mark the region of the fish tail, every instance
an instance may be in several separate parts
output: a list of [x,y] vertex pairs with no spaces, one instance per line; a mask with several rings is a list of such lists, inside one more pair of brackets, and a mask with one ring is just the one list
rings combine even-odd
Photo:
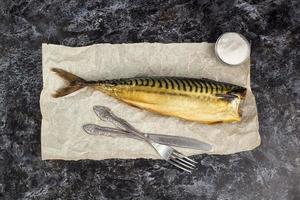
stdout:
[[62,97],[72,93],[87,86],[87,81],[73,74],[62,69],[56,68],[52,68],[51,70],[56,73],[56,74],[62,78],[67,81],[67,86],[61,88],[55,91],[57,92],[51,95],[55,98]]

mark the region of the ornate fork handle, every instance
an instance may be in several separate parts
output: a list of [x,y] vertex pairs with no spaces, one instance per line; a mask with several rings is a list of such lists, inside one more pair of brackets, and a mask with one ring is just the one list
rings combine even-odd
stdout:
[[124,129],[140,138],[153,145],[156,143],[155,141],[151,139],[147,133],[143,133],[138,130],[125,120],[121,118],[120,118],[113,113],[112,112],[109,108],[102,106],[94,106],[94,110],[98,109],[96,113],[98,117],[104,121],[106,121],[110,122],[120,129]]

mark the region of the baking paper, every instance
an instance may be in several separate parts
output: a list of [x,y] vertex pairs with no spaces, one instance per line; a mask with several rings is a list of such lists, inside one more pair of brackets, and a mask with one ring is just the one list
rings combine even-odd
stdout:
[[[42,49],[43,79],[43,89],[41,94],[40,103],[42,115],[41,140],[42,148],[42,159],[61,159],[68,160],[91,159],[99,160],[113,158],[131,159],[138,158],[160,158],[154,150],[145,142],[127,138],[114,138],[103,136],[95,136],[86,134],[81,127],[85,124],[92,123],[104,126],[112,126],[100,120],[93,111],[93,105],[101,105],[109,107],[117,115],[125,119],[138,129],[145,132],[191,137],[214,145],[212,151],[208,152],[197,150],[176,148],[186,155],[192,155],[204,153],[215,154],[230,154],[253,149],[260,144],[260,136],[258,130],[258,121],[256,103],[250,87],[250,60],[238,66],[231,66],[221,63],[214,53],[214,43],[198,43],[163,44],[157,43],[117,44],[100,44],[83,47],[69,47],[57,45],[43,44]],[[54,98],[50,95],[57,89],[63,86],[65,82],[49,69],[56,67],[64,69],[87,80],[112,79],[140,76],[181,76],[197,78],[203,77],[244,86],[248,89],[246,98],[242,105],[243,118],[241,122],[209,125],[186,121],[173,117],[164,116],[130,106],[91,88],[85,88],[62,98]]]

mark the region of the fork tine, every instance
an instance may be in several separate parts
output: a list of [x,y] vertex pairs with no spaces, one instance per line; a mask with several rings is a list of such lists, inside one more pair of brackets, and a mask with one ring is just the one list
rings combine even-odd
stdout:
[[176,163],[180,165],[186,167],[184,168],[192,169],[190,170],[194,169],[194,167],[187,164],[181,161],[176,158],[172,158],[171,160]]
[[179,152],[175,150],[174,149],[173,154],[175,154],[179,156],[179,157],[184,158],[190,161],[191,162],[195,163],[196,165],[197,163],[197,162],[191,159],[186,156],[185,156]]
[[166,161],[173,165],[189,173],[191,173],[191,170],[187,169],[183,167],[171,160],[168,160]]
[[173,158],[179,160],[184,163],[194,168],[196,167],[193,163],[188,161],[189,160],[185,160],[185,159],[180,157],[176,155],[172,155]]
[[185,158],[187,157],[181,157],[180,159],[184,162],[189,164],[190,165],[195,166],[193,167],[197,167],[194,165],[197,163],[193,162],[192,162],[188,159]]

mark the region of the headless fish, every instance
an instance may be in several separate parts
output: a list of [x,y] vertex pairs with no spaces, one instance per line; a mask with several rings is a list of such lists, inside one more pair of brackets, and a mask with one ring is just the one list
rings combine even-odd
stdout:
[[143,77],[107,80],[91,81],[87,81],[71,73],[61,69],[53,68],[52,70],[68,82],[67,86],[59,89],[52,96],[56,98],[65,96],[82,88],[86,87],[90,87],[126,103],[134,106],[164,115],[176,117],[187,120],[210,124],[224,122],[235,122],[241,120],[240,103],[245,97],[247,91],[244,87],[203,78],[198,79],[194,78],[178,77]]

